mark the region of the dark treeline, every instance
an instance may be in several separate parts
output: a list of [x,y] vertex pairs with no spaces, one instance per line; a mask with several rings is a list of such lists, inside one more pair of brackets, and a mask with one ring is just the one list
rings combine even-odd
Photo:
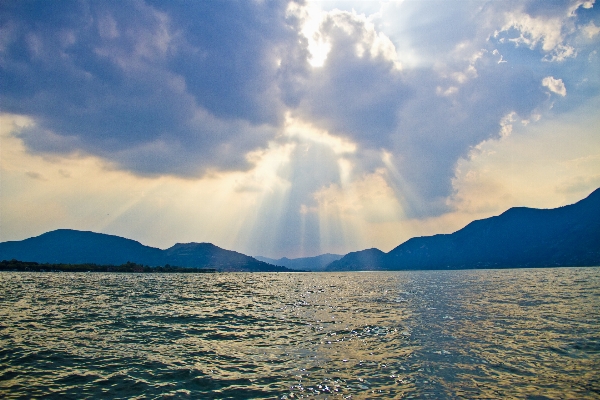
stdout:
[[58,263],[60,264],[29,262],[14,260],[4,260],[0,262],[0,271],[19,271],[42,272],[120,272],[147,273],[215,273],[216,269],[200,268],[193,268],[173,266],[169,265],[153,267],[129,262],[119,265],[100,265],[91,263],[79,264],[70,264]]

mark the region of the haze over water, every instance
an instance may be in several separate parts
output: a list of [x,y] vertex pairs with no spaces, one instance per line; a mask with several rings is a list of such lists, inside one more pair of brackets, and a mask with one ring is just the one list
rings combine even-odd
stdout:
[[95,273],[0,273],[0,396],[6,398],[368,398],[600,398],[600,268],[559,268],[555,269],[352,273],[113,274]]

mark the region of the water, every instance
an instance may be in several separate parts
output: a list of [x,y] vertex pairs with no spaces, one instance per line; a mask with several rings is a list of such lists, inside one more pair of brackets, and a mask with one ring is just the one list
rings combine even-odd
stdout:
[[0,398],[232,398],[354,398],[510,398],[531,399],[600,398],[600,268],[371,273],[159,274],[62,273],[0,273]]

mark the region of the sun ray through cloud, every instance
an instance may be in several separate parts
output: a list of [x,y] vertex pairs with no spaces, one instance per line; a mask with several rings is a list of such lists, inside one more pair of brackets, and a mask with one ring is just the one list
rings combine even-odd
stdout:
[[[84,2],[16,2],[0,5],[0,81],[1,223],[3,240],[21,239],[52,229],[67,227],[117,234],[162,247],[178,242],[204,241],[256,255],[292,257],[330,252],[345,253],[365,246],[389,249],[412,236],[454,231],[473,217],[486,217],[513,205],[544,206],[565,204],[597,187],[598,137],[590,134],[598,109],[599,9],[595,1],[554,2],[526,1],[504,2],[367,2],[321,1],[163,3],[150,1]],[[550,184],[553,175],[560,177],[560,183]]]

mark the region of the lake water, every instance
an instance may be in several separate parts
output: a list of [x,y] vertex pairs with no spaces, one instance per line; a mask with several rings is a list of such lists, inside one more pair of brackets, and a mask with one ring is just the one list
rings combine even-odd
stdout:
[[600,398],[600,268],[559,268],[527,270],[488,270],[437,272],[335,273],[131,274],[101,273],[0,273],[0,398],[198,398],[202,399],[297,398],[442,398],[474,398],[565,399]]

